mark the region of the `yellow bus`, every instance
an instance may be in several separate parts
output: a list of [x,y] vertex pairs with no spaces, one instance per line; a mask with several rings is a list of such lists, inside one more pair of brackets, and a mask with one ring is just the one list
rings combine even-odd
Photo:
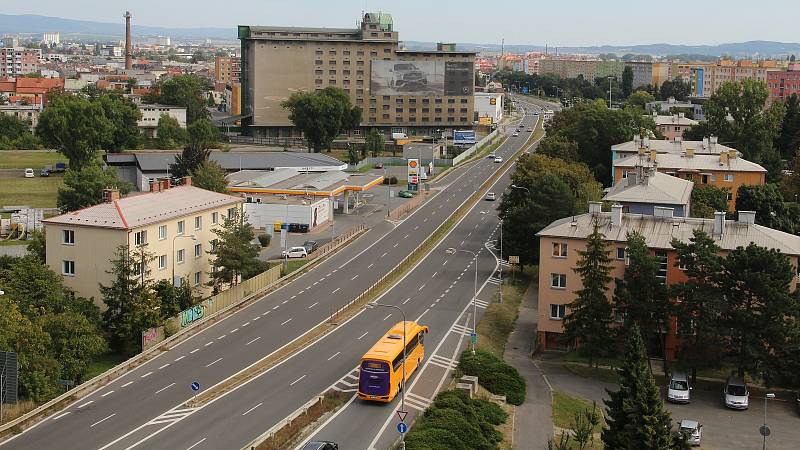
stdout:
[[[358,395],[360,399],[387,403],[392,401],[401,388],[403,375],[403,321],[395,325],[362,357],[360,366]],[[406,381],[419,366],[424,356],[424,335],[428,333],[428,327],[419,325],[415,322],[405,321],[407,362],[405,366]]]

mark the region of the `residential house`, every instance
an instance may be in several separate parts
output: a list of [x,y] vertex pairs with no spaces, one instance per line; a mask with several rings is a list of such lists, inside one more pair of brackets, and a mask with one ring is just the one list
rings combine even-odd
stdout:
[[699,123],[698,121],[685,117],[685,114],[681,112],[676,114],[668,115],[658,115],[657,113],[653,113],[652,117],[656,125],[656,129],[668,140],[673,141],[677,139],[682,139],[684,132]]
[[623,212],[630,213],[652,215],[658,215],[663,212],[664,208],[670,208],[675,216],[681,217],[690,215],[691,194],[694,183],[688,180],[679,178],[659,172],[655,169],[636,166],[633,171],[624,179],[610,188],[602,200],[623,205]]

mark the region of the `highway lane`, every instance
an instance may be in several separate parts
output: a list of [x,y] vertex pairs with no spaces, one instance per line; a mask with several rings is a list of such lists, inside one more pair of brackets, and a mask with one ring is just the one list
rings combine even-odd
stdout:
[[[190,397],[189,383],[194,380],[200,381],[203,387],[212,386],[280,348],[320,322],[334,309],[358,295],[412,250],[440,223],[456,209],[497,166],[490,161],[483,160],[456,169],[442,181],[446,184],[436,196],[395,227],[388,223],[371,230],[341,252],[277,291],[266,296],[228,318],[221,321],[66,408],[23,434],[5,443],[6,448],[76,448],[99,447],[147,423]],[[522,139],[507,143],[497,152],[502,155],[509,154],[521,145]]]

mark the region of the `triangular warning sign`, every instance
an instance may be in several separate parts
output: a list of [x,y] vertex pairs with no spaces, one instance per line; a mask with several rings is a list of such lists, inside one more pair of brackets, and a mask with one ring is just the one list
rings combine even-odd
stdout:
[[397,410],[397,414],[401,422],[404,422],[406,417],[408,413],[407,411],[399,410]]

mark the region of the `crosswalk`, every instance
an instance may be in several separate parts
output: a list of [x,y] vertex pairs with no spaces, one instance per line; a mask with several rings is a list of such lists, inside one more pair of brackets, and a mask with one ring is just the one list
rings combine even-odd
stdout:
[[165,424],[169,424],[177,422],[187,417],[196,411],[199,408],[193,407],[195,408],[185,408],[173,409],[168,411],[149,421],[146,425]]
[[489,303],[485,301],[479,299],[475,299],[475,303],[478,308],[486,309],[489,305]]
[[500,285],[502,281],[500,278],[493,276],[491,276],[488,281],[488,283],[496,285]]
[[[429,363],[449,370],[455,370],[459,362],[454,360],[453,359],[438,355],[434,355],[429,358]],[[469,332],[466,333],[468,336]]]
[[332,388],[335,390],[342,392],[356,392],[358,385],[359,370],[357,366],[350,372],[344,376],[335,383]]
[[420,411],[423,411],[429,407],[431,403],[431,400],[422,396],[415,394],[411,392],[407,392],[405,396],[405,402],[406,406],[410,406]]
[[[461,334],[465,336],[470,336],[472,329],[464,326],[462,325],[456,324],[451,327],[450,332],[456,333],[457,334]],[[438,356],[436,355],[435,355],[431,357],[432,360],[434,356]]]

